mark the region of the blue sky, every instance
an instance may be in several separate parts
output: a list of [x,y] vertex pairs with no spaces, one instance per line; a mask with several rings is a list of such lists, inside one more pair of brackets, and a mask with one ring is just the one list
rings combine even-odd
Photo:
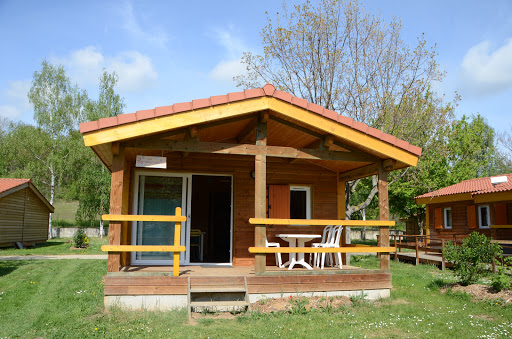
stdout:
[[[86,88],[92,98],[96,98],[98,81],[102,69],[115,70],[120,78],[117,90],[125,99],[126,113],[239,90],[231,79],[244,69],[238,61],[245,50],[261,54],[260,30],[266,23],[266,11],[272,14],[281,10],[281,1],[123,1],[16,1],[0,0],[0,66],[0,116],[31,123],[33,112],[26,97],[34,71],[39,70],[42,58],[64,65],[72,81],[82,88]],[[417,37],[423,33],[429,45],[437,44],[438,62],[447,75],[444,81],[435,87],[450,100],[456,91],[463,97],[456,111],[457,115],[481,113],[498,132],[512,127],[512,1],[440,1],[371,0],[361,2],[373,12],[381,11],[384,19],[389,21],[393,15],[402,19],[404,39],[413,47]],[[292,5],[299,1],[287,1]]]

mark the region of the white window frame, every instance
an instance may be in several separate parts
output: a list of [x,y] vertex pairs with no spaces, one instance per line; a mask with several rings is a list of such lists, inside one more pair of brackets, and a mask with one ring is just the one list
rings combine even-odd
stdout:
[[305,191],[306,193],[306,219],[311,219],[311,187],[309,186],[290,185],[290,192],[293,191]]
[[[489,229],[491,224],[490,215],[490,210],[489,205],[482,205],[478,206],[478,220],[479,228],[484,229]],[[481,221],[482,220],[481,217],[482,209],[485,208],[486,208],[487,219],[489,224],[486,226],[482,226]]]
[[[444,225],[443,225],[445,229],[452,229],[453,225],[453,215],[451,206],[443,209],[443,213]],[[450,210],[451,214],[450,226],[448,226],[448,221],[446,213],[447,210]]]

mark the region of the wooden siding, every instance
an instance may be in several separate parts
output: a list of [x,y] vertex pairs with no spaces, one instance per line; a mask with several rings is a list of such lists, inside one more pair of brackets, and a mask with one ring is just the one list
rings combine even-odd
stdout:
[[48,222],[49,212],[47,207],[31,189],[25,188],[4,197],[0,199],[0,246],[12,246],[15,242],[30,243],[46,242],[48,235]]
[[[459,201],[455,202],[449,202],[429,205],[429,225],[430,235],[433,237],[452,240],[455,234],[459,240],[463,235],[467,235],[474,231],[477,231],[491,237],[492,233],[491,229],[487,229],[479,228],[478,213],[478,206],[483,205],[489,206],[491,221],[491,225],[496,225],[495,214],[496,205],[501,204],[506,204],[507,218],[509,226],[512,224],[512,202],[508,201],[506,202],[494,203],[476,204],[471,201]],[[452,212],[452,229],[435,229],[435,211],[438,209],[443,209],[451,206]],[[512,229],[499,229],[495,231],[497,239],[512,239]],[[476,223],[475,228],[471,228],[474,221]],[[475,214],[468,216],[468,213]]]
[[[249,218],[254,217],[255,205],[254,199],[255,179],[251,177],[251,173],[254,169],[254,156],[237,156],[191,153],[187,156],[174,152],[167,155],[167,171],[179,173],[214,174],[220,174],[233,175],[233,265],[254,265],[254,256],[248,252],[248,248],[254,245],[254,226],[249,224]],[[267,185],[306,185],[311,187],[312,213],[312,219],[337,219],[337,178],[336,173],[315,165],[306,163],[294,164],[286,159],[267,159]],[[283,247],[289,244],[274,236],[277,234],[295,232],[317,234],[322,234],[323,227],[295,227],[291,229],[284,226],[268,226],[267,231],[267,239],[271,242],[279,242]],[[267,265],[275,265],[274,256],[267,255]],[[139,152],[128,152],[128,161],[134,162],[134,157]],[[156,174],[163,170],[154,170]],[[133,190],[133,181],[129,187]],[[138,169],[133,168],[133,173]]]

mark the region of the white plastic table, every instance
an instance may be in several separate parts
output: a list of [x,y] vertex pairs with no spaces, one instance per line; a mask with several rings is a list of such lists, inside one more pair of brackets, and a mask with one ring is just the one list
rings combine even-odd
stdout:
[[[304,247],[306,242],[322,237],[321,235],[305,234],[277,234],[277,236],[289,243],[289,247]],[[289,261],[283,264],[283,268],[284,267],[289,265],[289,271],[294,267],[294,265],[299,264],[308,269],[312,271],[312,267],[304,260],[304,253],[290,253]]]

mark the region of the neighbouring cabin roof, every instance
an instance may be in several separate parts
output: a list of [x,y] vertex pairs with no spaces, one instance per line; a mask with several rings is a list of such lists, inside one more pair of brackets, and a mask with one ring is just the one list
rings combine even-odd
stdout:
[[[417,203],[426,204],[430,201],[434,203],[437,202],[439,197],[451,196],[458,195],[459,200],[470,200],[475,198],[475,196],[489,194],[497,193],[512,192],[512,173],[499,176],[487,177],[465,180],[459,183],[434,191],[415,197]],[[506,181],[500,180],[500,182],[496,184],[491,183],[491,178],[497,178],[502,177],[506,178]]]
[[[261,88],[251,89],[238,92],[180,103],[97,120],[80,124],[80,130],[83,135],[86,146],[90,146],[107,166],[111,167],[111,144],[160,134],[174,130],[178,130],[191,126],[200,126],[210,123],[225,122],[225,125],[212,126],[199,131],[200,140],[208,142],[223,142],[240,139],[240,135],[250,127],[255,113],[266,111],[270,113],[274,126],[269,126],[269,144],[297,148],[306,147],[325,136],[331,135],[339,145],[331,150],[350,152],[355,149],[377,157],[382,160],[391,159],[398,162],[393,169],[416,165],[418,158],[421,154],[421,148],[340,114],[282,91],[276,90],[273,85],[268,84]],[[368,166],[371,162],[363,162],[357,165],[342,167],[341,172]],[[184,140],[184,134],[164,137],[168,140]],[[293,133],[286,129],[291,125],[295,128]],[[243,138],[247,144],[251,138]],[[313,133],[303,133],[310,129]],[[326,165],[318,161],[319,166]]]
[[33,184],[30,179],[6,178],[0,178],[0,198],[11,194],[23,189],[27,188],[31,189],[48,208],[53,214],[54,208],[44,196],[40,192]]

